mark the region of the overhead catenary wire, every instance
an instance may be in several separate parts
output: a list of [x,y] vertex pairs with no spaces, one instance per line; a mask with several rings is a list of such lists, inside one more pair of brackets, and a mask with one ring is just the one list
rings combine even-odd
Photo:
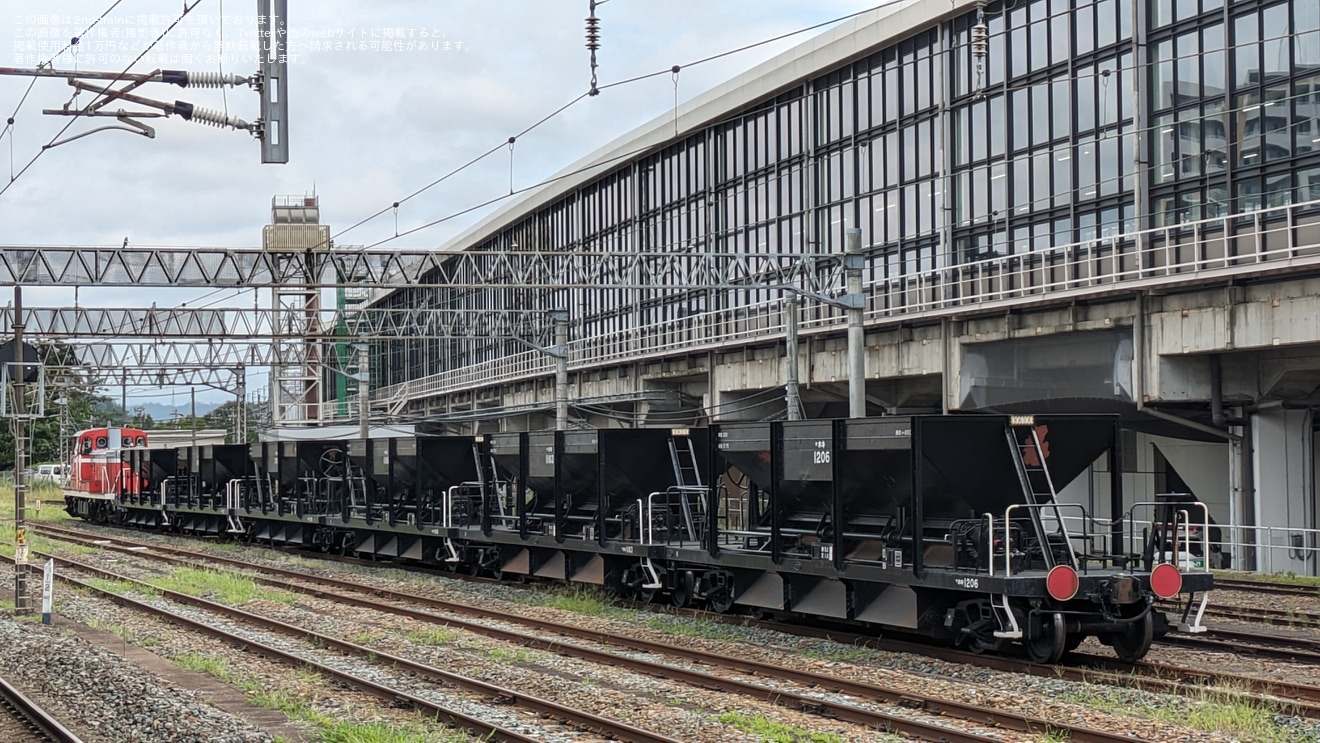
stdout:
[[[53,67],[54,62],[69,49],[77,45],[82,37],[84,37],[121,4],[124,0],[116,0],[113,4],[80,33],[79,36],[74,37],[59,51],[38,67]],[[0,140],[12,133],[12,128],[18,115],[32,90],[38,78],[33,76],[14,110],[7,119],[4,129],[0,131]]]
[[[621,159],[629,158],[651,151],[654,147],[643,147],[613,158],[600,161],[579,169],[547,178],[537,183],[502,196],[488,199],[414,227],[400,231],[396,228],[395,235],[369,244],[369,248],[380,247],[400,238],[434,227],[491,206],[512,196],[531,191],[559,180],[583,173]],[[700,64],[799,33],[848,19],[905,0],[894,0],[886,3],[787,34],[782,35],[733,50],[701,59],[688,65]],[[1098,141],[1120,133],[1125,136],[1136,133],[1149,134],[1155,124],[1140,130],[1131,127],[1121,132],[1123,119],[1117,119],[1110,122],[1096,122],[1094,141]],[[1107,81],[1114,72],[1135,71],[1140,65],[1134,64],[1127,66],[1104,67],[1093,71],[1061,76],[1066,79],[1075,80],[1092,77]],[[1000,84],[980,92],[988,96],[997,96],[1021,90],[1027,90],[1043,84],[1047,86],[1059,80],[1052,78],[1031,83],[1015,85]],[[407,197],[411,198],[474,165],[481,159],[498,150],[498,146],[484,153],[482,157],[468,163]],[[1045,149],[1028,150],[1003,162],[1009,163],[1032,156],[1038,155],[1045,151],[1053,152],[1061,148],[1071,148],[1074,143],[1069,142],[1051,145]],[[600,86],[602,90],[609,88],[655,77],[666,73],[675,74],[672,68]],[[1109,179],[1099,178],[1093,183],[1097,187],[1152,170],[1159,166],[1151,165]],[[564,111],[587,95],[583,94],[522,132],[519,136],[527,133]],[[335,237],[362,226],[386,210],[381,211],[358,222],[339,233]],[[1161,58],[1160,62],[1197,58],[1202,55],[1198,52],[1175,56],[1167,60]],[[1288,39],[1288,34],[1260,40],[1260,43]],[[1216,114],[1206,114],[1199,119],[1207,119],[1215,115],[1227,115],[1237,110],[1233,109]],[[940,50],[932,56],[939,57],[949,54],[950,50]],[[1131,53],[1120,51],[1111,59],[1116,60]],[[1224,51],[1227,56],[1237,45],[1226,45]],[[1005,30],[991,39],[1002,39],[1008,35]],[[1292,126],[1303,126],[1304,122],[1297,122]],[[1014,204],[1011,208],[1020,208],[1023,204]],[[991,165],[998,165],[998,160]]]
[[[391,210],[400,206],[481,162],[497,152],[508,143],[506,139],[420,188],[333,234],[329,239],[333,241],[375,220]],[[677,67],[686,68],[713,61],[860,16],[891,5],[901,4],[912,0],[888,0],[875,6],[848,14],[703,58]],[[554,119],[585,99],[594,96],[590,88],[511,137],[522,138]],[[676,74],[674,65],[662,70],[599,86],[597,92],[649,79],[664,74]]]
[[[137,63],[144,57],[189,14],[205,0],[194,0],[190,5],[185,1],[181,14],[149,44],[113,79],[104,87],[108,89],[122,80]],[[17,174],[11,176],[10,180],[0,189],[0,196],[4,195],[45,153],[51,149],[82,115],[85,108],[78,110],[71,114],[67,123],[38,152]]]
[[[1122,178],[1129,177],[1133,177],[1134,173],[1130,173],[1118,176],[1112,179],[1109,179],[1109,181],[1121,180]],[[1017,157],[1008,159],[1003,162],[1010,163],[1015,161],[1021,159],[1027,155]],[[1000,92],[1003,90],[1010,90],[1014,88],[1009,88],[1006,86],[1002,88],[996,88],[994,92]],[[1160,166],[1158,166],[1153,165],[1143,170],[1148,171]],[[1131,133],[1136,130],[1130,129],[1122,133],[1126,135]],[[1058,148],[1051,147],[1048,151],[1053,152]],[[995,165],[999,164],[999,161],[993,161]],[[1019,205],[1015,205],[1009,208],[1014,208]],[[1032,154],[1038,154],[1038,150],[1037,153],[1029,153]],[[1108,181],[1099,181],[1103,183]],[[471,210],[465,210],[464,214],[465,212]],[[1222,114],[1215,114],[1218,115],[1224,115]],[[1024,86],[1018,86],[1021,87],[1026,87]],[[1182,123],[1181,121],[1177,123]],[[1067,146],[1072,146],[1071,144]],[[398,202],[394,202],[397,204]]]

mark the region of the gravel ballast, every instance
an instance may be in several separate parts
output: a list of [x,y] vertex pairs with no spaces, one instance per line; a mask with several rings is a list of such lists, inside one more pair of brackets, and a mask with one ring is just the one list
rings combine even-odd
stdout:
[[22,620],[0,620],[0,674],[89,742],[170,741],[181,743],[246,743],[269,742],[273,738],[246,721],[216,708],[192,690],[182,689],[107,650],[59,628]]
[[[920,691],[938,690],[943,697],[1027,713],[1053,720],[1131,734],[1145,739],[1219,741],[1243,739],[1230,733],[1191,729],[1169,714],[1169,707],[1192,709],[1200,700],[1045,678],[1033,678],[908,654],[868,651],[746,626],[721,628],[718,639],[707,636],[699,625],[691,635],[673,628],[690,620],[639,613],[630,618],[585,616],[538,604],[535,594],[550,590],[464,582],[375,567],[345,567],[257,548],[228,546],[216,553],[249,561],[255,569],[270,563],[500,610],[515,610],[524,614],[680,645],[690,645],[725,654]],[[744,704],[708,694],[629,674],[600,677],[570,659],[535,651],[511,652],[497,643],[469,636],[440,647],[419,646],[407,639],[408,632],[423,629],[412,621],[339,607],[304,595],[295,606],[272,603],[260,612],[316,626],[318,630],[511,686],[521,679],[539,677],[538,692],[565,700],[595,696],[598,711],[635,714],[629,721],[654,729],[684,732],[689,740],[755,740],[727,727],[721,733],[710,726],[710,713]],[[864,739],[820,717],[780,713],[807,730],[832,731],[845,740]],[[1291,729],[1297,740],[1320,740],[1313,720],[1275,719],[1280,732]],[[134,532],[129,538],[167,543],[201,551],[216,548],[201,541],[169,538]],[[101,557],[126,569],[131,558],[103,553]],[[995,731],[1004,740],[1034,740],[1037,736]],[[319,619],[309,621],[298,613],[311,609]],[[159,642],[172,647],[184,641],[165,637]],[[1164,709],[1158,720],[1141,710]],[[646,698],[663,703],[657,706],[636,704]],[[117,606],[97,611],[123,612]],[[78,559],[100,562],[88,555]],[[499,653],[505,659],[490,662]]]

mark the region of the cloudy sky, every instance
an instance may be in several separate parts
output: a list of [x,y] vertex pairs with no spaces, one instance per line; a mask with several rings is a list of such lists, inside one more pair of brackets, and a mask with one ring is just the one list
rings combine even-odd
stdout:
[[[155,139],[117,131],[99,133],[47,150],[0,198],[0,245],[120,245],[126,236],[136,246],[256,246],[274,194],[318,193],[324,220],[336,234],[526,128],[587,90],[590,75],[583,29],[588,0],[290,0],[290,163],[261,165],[258,144],[247,134],[169,118],[152,121]],[[599,77],[602,84],[679,65],[871,7],[879,0],[611,0],[597,10],[603,22]],[[671,74],[615,88],[581,102],[518,142],[513,153],[513,185],[518,188],[533,184],[614,138],[672,108],[676,90]],[[256,70],[255,2],[203,0],[133,71],[161,68],[250,74]],[[9,0],[0,14],[1,66],[30,68],[49,58],[113,4],[114,0]],[[182,0],[121,0],[105,20],[56,62],[56,68],[120,72],[180,14]],[[37,155],[69,119],[41,114],[69,103],[72,90],[63,80],[37,79],[0,144],[0,187]],[[509,191],[510,158],[506,150],[400,208],[397,230],[427,223]],[[808,33],[684,70],[677,83],[682,101],[808,37]],[[185,101],[250,120],[257,117],[257,95],[249,90],[193,90],[153,83],[137,91],[148,98]],[[197,295],[196,291],[81,290],[79,302],[109,306],[173,305]],[[475,215],[390,243],[401,248],[436,248],[481,216]],[[335,238],[339,244],[370,244],[396,233],[396,215],[388,214]],[[28,77],[0,77],[0,117],[12,115],[31,83]],[[26,305],[72,304],[72,292],[28,290]],[[221,305],[251,306],[252,297],[212,295]],[[72,125],[69,136],[108,122],[82,119]]]

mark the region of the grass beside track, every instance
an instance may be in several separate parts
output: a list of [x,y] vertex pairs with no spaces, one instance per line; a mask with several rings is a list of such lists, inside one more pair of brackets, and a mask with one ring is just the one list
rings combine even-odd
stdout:
[[[1158,704],[1134,704],[1131,697],[1120,688],[1094,692],[1083,691],[1061,697],[1064,701],[1127,717],[1155,720],[1255,741],[1320,741],[1309,727],[1292,727],[1288,718],[1293,714],[1284,706],[1250,702],[1211,691]],[[736,640],[739,628],[725,623],[660,614],[647,615],[618,605],[616,595],[596,587],[570,586],[544,587],[515,600],[530,605],[558,609],[576,614],[635,622],[659,632],[716,640]],[[241,605],[259,597],[294,604],[298,596],[265,588],[240,574],[178,567],[152,584],[192,595],[206,596],[225,604]],[[312,701],[280,689],[254,697],[253,702],[283,711],[291,717],[316,726],[322,740],[390,743],[395,740],[468,740],[463,738],[377,737],[392,732],[367,730],[361,726],[337,730],[324,725],[334,720],[320,719]],[[718,720],[764,741],[791,741],[795,743],[832,743],[838,739],[834,734],[775,727],[772,720],[729,713]],[[1320,587],[1320,578],[1283,574],[1265,575],[1216,571],[1221,577]],[[864,648],[848,647],[810,652],[808,656],[835,661],[866,662],[875,652]],[[406,634],[408,640],[420,644],[441,645],[456,642],[458,633],[445,627]],[[367,568],[363,569],[412,582],[429,582],[435,579],[401,571]],[[530,662],[531,655],[496,651],[490,654],[490,660],[513,664]],[[13,489],[0,487],[0,519],[13,514]],[[61,507],[46,506],[42,520],[60,521],[69,519]],[[100,550],[58,543],[59,550],[96,552]],[[370,644],[378,638],[365,632],[352,639],[360,644]],[[306,566],[323,566],[321,562],[306,558],[292,558]],[[1062,740],[1043,730],[1041,740]],[[32,534],[28,539],[38,550],[40,537]],[[12,554],[12,546],[0,544],[0,553]],[[226,549],[244,549],[236,544]]]
[[1145,718],[1184,726],[1205,732],[1226,734],[1238,739],[1266,743],[1320,743],[1320,738],[1310,733],[1310,728],[1296,729],[1285,724],[1292,714],[1282,706],[1246,700],[1208,690],[1187,693],[1184,697],[1158,706],[1136,703],[1119,688],[1098,687],[1093,691],[1080,691],[1064,695],[1061,700],[1124,716]]
[[[243,691],[249,702],[257,706],[281,711],[291,720],[307,724],[315,728],[317,739],[323,743],[412,743],[416,741],[436,741],[442,743],[465,743],[473,739],[462,732],[439,733],[429,729],[422,723],[401,725],[378,722],[359,723],[343,721],[318,709],[318,699],[311,694],[281,687],[272,689],[262,682],[246,678],[231,668],[225,659],[189,653],[174,656],[171,661],[183,668],[212,676]],[[306,686],[323,680],[319,674],[304,667],[297,669],[293,675],[295,680]]]
[[185,567],[175,567],[166,575],[149,581],[153,586],[194,596],[206,597],[228,606],[240,606],[258,598],[292,604],[297,602],[298,597],[290,592],[264,588],[251,578],[225,571]]
[[1311,587],[1320,588],[1320,577],[1298,575],[1294,572],[1262,573],[1254,573],[1227,571],[1220,570],[1213,573],[1218,577],[1226,579]]

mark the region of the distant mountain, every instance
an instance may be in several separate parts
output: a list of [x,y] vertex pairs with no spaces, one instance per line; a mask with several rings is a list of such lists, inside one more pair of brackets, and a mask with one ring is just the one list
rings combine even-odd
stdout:
[[[172,406],[160,403],[146,403],[139,406],[143,408],[144,414],[149,416],[158,423],[166,423],[172,420],[176,411],[180,417],[185,417],[191,414],[191,405],[186,402],[184,404]],[[196,414],[200,417],[205,415],[220,406],[220,403],[206,403],[199,400],[196,405]],[[130,400],[128,406],[129,415],[136,415],[137,406]]]

